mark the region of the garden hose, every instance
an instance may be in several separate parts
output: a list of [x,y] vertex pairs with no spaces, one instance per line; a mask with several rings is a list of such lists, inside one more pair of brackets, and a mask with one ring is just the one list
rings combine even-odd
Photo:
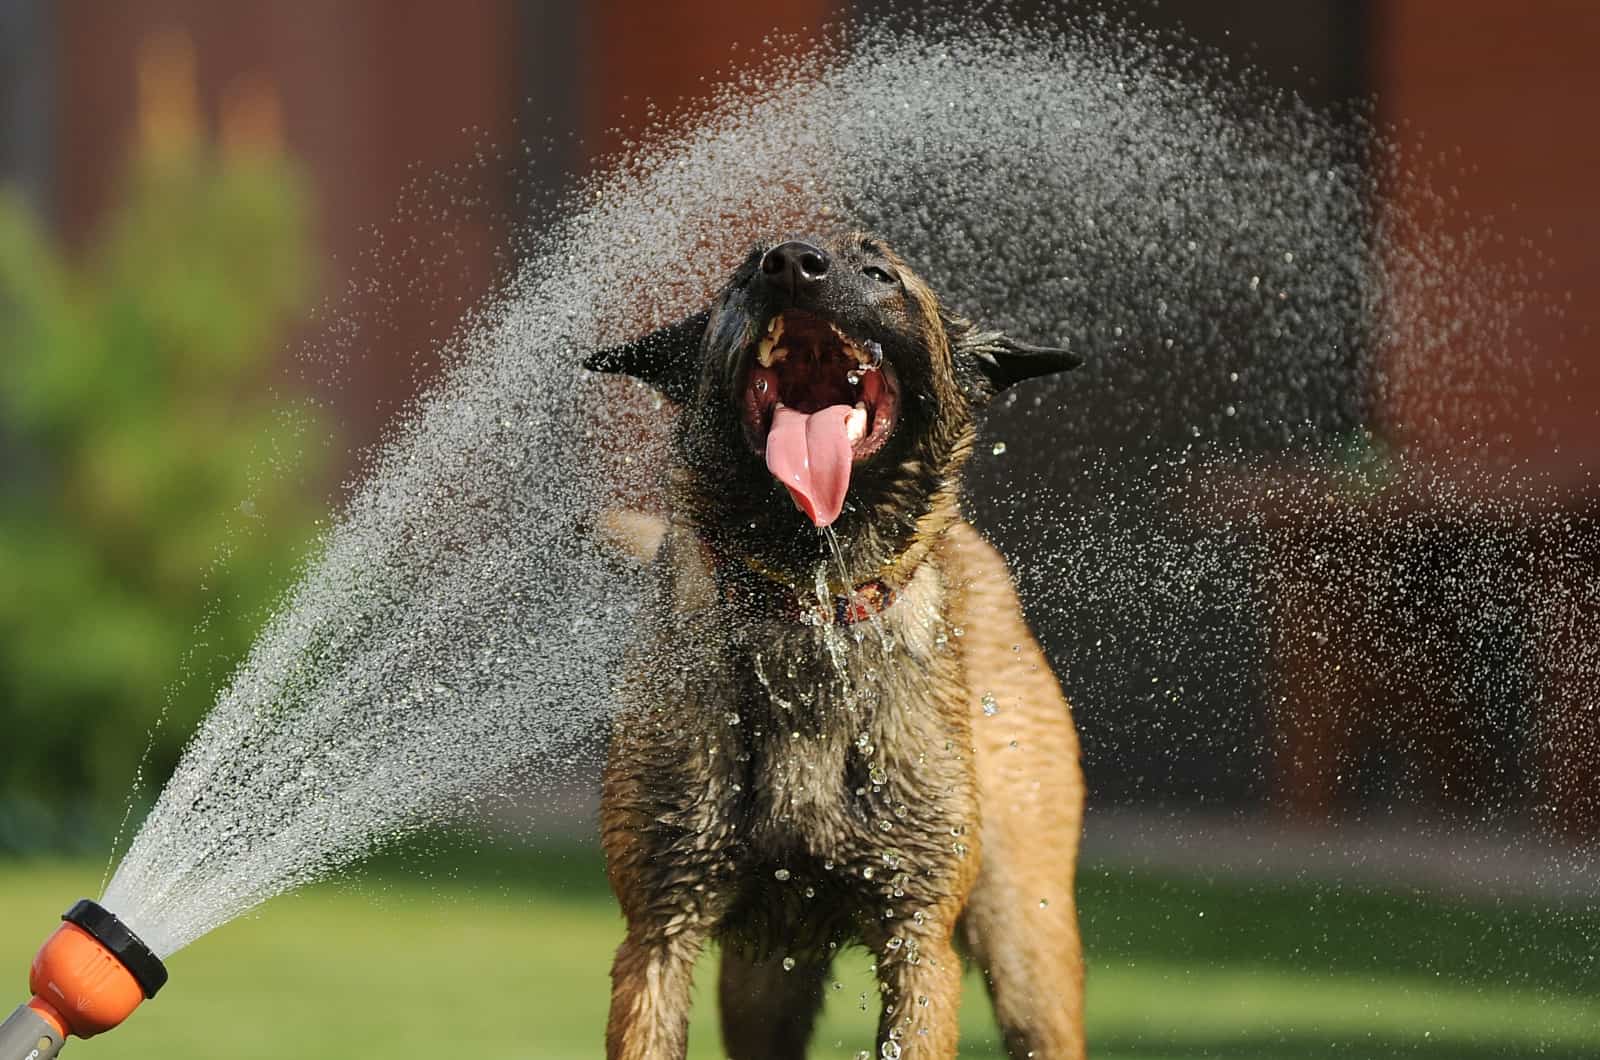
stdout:
[[63,924],[46,941],[32,961],[29,986],[34,996],[0,1024],[0,1060],[48,1060],[57,1056],[69,1034],[87,1038],[118,1026],[145,998],[153,998],[168,977],[164,964],[120,919],[93,901],[84,898],[62,915]]

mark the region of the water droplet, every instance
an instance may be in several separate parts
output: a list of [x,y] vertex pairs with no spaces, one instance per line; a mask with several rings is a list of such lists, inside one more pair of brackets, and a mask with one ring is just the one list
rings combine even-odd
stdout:
[[998,701],[992,692],[985,692],[981,700],[983,713],[987,716],[995,716],[999,711]]
[[754,388],[758,394],[765,394],[769,388],[768,381],[764,378],[758,378],[754,384]]
[[1048,899],[1044,898],[1041,898],[1038,903],[1040,909],[1047,909],[1049,905]]
[[1007,446],[1005,442],[1001,441],[996,441],[993,445],[991,451],[993,455],[998,456],[1003,455],[1007,450]]
[[785,971],[792,971],[796,965],[796,961],[794,958],[785,956],[782,961],[782,966]]
[[791,877],[790,871],[784,868],[780,868],[774,871],[774,878],[781,882],[787,882]]

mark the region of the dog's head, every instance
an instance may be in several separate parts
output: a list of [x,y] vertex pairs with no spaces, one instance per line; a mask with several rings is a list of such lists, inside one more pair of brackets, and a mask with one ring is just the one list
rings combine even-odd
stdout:
[[1074,367],[1081,362],[1065,350],[1031,346],[976,327],[942,307],[934,293],[892,250],[873,238],[854,233],[831,239],[792,240],[753,249],[709,307],[668,328],[590,356],[586,368],[636,376],[684,407],[676,439],[684,470],[676,489],[698,527],[718,548],[797,582],[808,582],[822,546],[810,527],[835,527],[854,577],[892,560],[931,515],[953,510],[960,469],[972,449],[975,411],[1001,390],[1025,379]]

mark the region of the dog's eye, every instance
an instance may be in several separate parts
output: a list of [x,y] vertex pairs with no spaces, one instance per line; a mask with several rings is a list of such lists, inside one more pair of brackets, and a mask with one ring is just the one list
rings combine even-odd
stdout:
[[879,266],[873,265],[869,265],[862,270],[865,275],[878,281],[883,283],[892,285],[898,283],[897,279],[892,272]]

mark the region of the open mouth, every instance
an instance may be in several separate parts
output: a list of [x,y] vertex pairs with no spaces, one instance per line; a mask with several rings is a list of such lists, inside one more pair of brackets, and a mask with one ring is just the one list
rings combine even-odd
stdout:
[[853,465],[872,456],[885,444],[895,427],[898,399],[897,381],[878,343],[853,339],[827,320],[793,308],[770,318],[748,364],[739,391],[746,433],[755,451],[763,456],[770,472],[788,489],[797,506],[820,528],[832,524],[842,509]]

